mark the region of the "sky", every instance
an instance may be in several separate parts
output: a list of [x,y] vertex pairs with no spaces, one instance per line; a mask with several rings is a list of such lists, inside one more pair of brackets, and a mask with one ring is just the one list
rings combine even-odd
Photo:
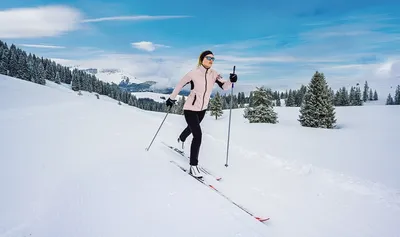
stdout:
[[9,44],[13,43],[28,52],[53,59],[64,64],[75,64],[83,67],[118,68],[125,70],[143,80],[154,80],[163,84],[173,85],[187,72],[196,66],[197,58],[202,51],[207,49],[213,51],[216,59],[214,68],[227,78],[234,65],[239,78],[237,85],[265,85],[274,88],[298,87],[302,84],[308,83],[315,71],[323,72],[329,83],[341,86],[353,85],[355,80],[362,83],[366,80],[380,82],[384,80],[398,80],[400,76],[400,2],[392,0],[370,0],[358,1],[338,0],[330,2],[317,0],[246,1],[188,1],[178,0],[174,1],[150,0],[146,1],[126,0],[121,1],[41,0],[15,0],[3,2],[0,7],[0,39]]

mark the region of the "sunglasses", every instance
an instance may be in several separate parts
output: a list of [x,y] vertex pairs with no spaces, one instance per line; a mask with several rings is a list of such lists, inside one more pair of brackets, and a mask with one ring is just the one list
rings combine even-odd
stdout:
[[210,61],[215,61],[215,57],[207,56],[205,58]]

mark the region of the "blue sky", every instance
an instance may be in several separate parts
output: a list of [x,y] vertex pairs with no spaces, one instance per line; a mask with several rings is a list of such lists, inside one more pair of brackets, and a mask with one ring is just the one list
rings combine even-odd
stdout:
[[217,58],[214,68],[226,75],[235,64],[241,84],[262,84],[273,87],[297,87],[299,83],[307,83],[316,70],[324,72],[330,82],[340,85],[351,85],[350,78],[377,80],[384,78],[392,79],[396,77],[400,50],[400,2],[383,0],[379,1],[374,0],[354,1],[337,0],[332,2],[312,0],[300,1],[288,0],[272,1],[185,1],[181,0],[173,1],[92,1],[72,0],[68,1],[28,0],[30,1],[15,0],[1,3],[0,21],[9,23],[0,30],[0,39],[9,43],[14,43],[29,52],[67,62],[96,67],[120,67],[141,78],[174,83],[187,71],[195,65],[197,57],[202,50],[211,49]]

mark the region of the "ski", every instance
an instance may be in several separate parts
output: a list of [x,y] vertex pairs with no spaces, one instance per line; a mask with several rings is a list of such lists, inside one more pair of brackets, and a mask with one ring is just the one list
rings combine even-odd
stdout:
[[[189,158],[189,157],[185,155],[184,151],[181,150],[177,148],[167,144],[164,142],[162,142],[163,144],[180,155],[188,160]],[[223,178],[222,177],[215,175],[205,168],[200,166],[200,165],[198,166],[200,170],[204,172],[206,174],[211,176],[217,180],[218,181],[219,181]]]
[[192,177],[201,183],[210,188],[216,192],[221,196],[223,197],[231,203],[239,208],[245,212],[258,221],[262,223],[263,223],[269,220],[271,218],[265,218],[256,216],[252,213],[240,205],[235,202],[224,194],[219,190],[217,189],[212,185],[208,183],[207,182],[204,178],[198,178],[190,174],[188,170],[184,167],[176,162],[172,160],[170,162],[174,164],[184,172]]

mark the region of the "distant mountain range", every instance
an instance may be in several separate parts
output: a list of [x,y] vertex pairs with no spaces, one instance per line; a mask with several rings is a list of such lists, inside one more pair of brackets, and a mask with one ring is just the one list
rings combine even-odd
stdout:
[[[174,88],[171,87],[161,88],[154,87],[152,86],[158,83],[154,81],[147,81],[140,83],[131,83],[128,78],[123,79],[118,85],[120,88],[129,92],[151,92],[165,94],[171,94]],[[178,94],[186,96],[189,95],[189,91],[183,90]]]
[[[164,94],[171,94],[174,88],[170,87],[153,87],[158,83],[155,81],[142,81],[129,73],[125,72],[120,69],[115,69],[111,68],[105,69],[90,68],[84,69],[80,68],[80,70],[86,71],[86,72],[94,75],[100,80],[107,82],[118,83],[116,82],[120,80],[118,85],[120,88],[129,92],[152,92]],[[183,90],[178,94],[186,96],[189,94],[189,91]]]

